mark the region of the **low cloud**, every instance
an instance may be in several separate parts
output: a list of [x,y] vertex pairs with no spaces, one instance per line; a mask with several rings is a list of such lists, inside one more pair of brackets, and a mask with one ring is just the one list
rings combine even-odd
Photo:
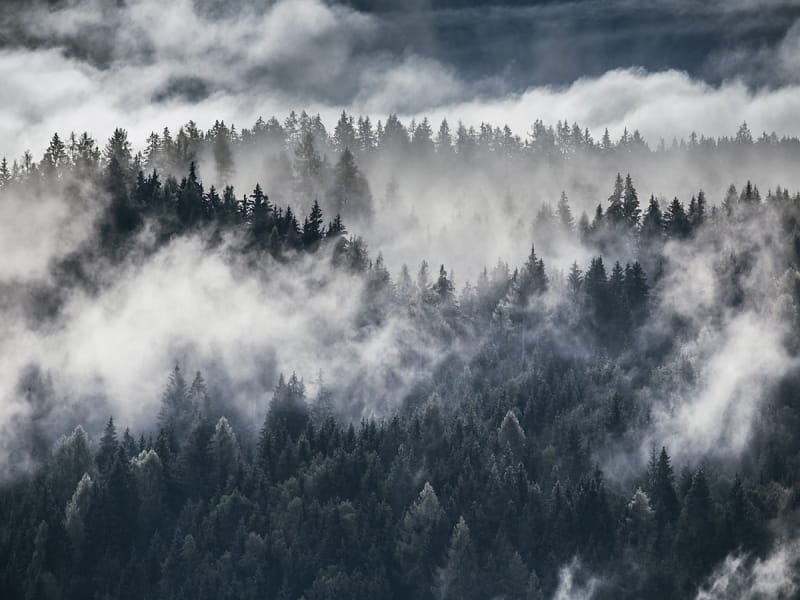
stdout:
[[355,418],[386,415],[396,409],[413,384],[440,361],[444,351],[402,312],[388,314],[379,324],[356,326],[362,314],[363,278],[331,269],[324,255],[304,256],[288,267],[265,258],[263,265],[242,265],[225,258],[236,254],[235,241],[210,253],[199,236],[176,239],[145,261],[131,261],[117,271],[112,284],[98,294],[73,290],[54,324],[28,323],[11,310],[5,311],[0,352],[5,358],[0,370],[0,466],[9,467],[9,453],[18,450],[18,423],[30,423],[54,437],[83,421],[91,429],[111,414],[121,424],[139,430],[152,428],[168,373],[177,361],[191,379],[196,368],[203,371],[213,388],[221,376],[225,395],[221,400],[257,427],[264,417],[279,372],[304,377],[310,396],[316,394],[318,374],[330,388],[342,414]]
[[692,132],[715,137],[732,135],[732,125],[746,121],[754,132],[777,132],[788,135],[800,136],[800,127],[795,116],[800,108],[800,87],[792,85],[773,90],[753,91],[741,79],[714,85],[690,77],[687,73],[673,70],[653,73],[640,69],[617,69],[596,78],[583,78],[564,88],[551,87],[533,88],[522,94],[499,100],[486,99],[455,104],[431,111],[434,116],[457,115],[468,123],[482,122],[507,123],[518,133],[526,133],[535,117],[549,124],[565,118],[589,128],[598,139],[606,127],[617,138],[626,127],[631,132],[638,129],[653,148],[662,138],[669,144],[675,136],[686,138]]
[[800,585],[798,570],[800,566],[800,543],[796,540],[784,540],[778,542],[769,554],[763,558],[754,558],[741,554],[729,555],[714,571],[696,595],[696,600],[720,600],[730,598],[738,598],[744,600],[778,599],[795,597]]
[[[647,70],[630,65],[580,77],[571,83],[554,86],[519,82],[510,87],[500,73],[472,72],[453,57],[433,51],[438,42],[427,40],[436,18],[448,23],[444,13],[429,13],[430,23],[411,21],[405,24],[406,45],[382,16],[319,0],[283,0],[260,8],[246,3],[211,17],[189,0],[166,4],[152,0],[133,0],[120,7],[110,7],[99,0],[83,0],[57,10],[27,9],[5,19],[6,44],[0,53],[0,76],[7,83],[0,92],[5,117],[0,124],[0,155],[19,156],[26,148],[41,149],[53,132],[89,131],[104,140],[116,126],[125,126],[140,145],[151,131],[178,126],[191,118],[207,128],[218,118],[245,127],[261,115],[284,114],[294,107],[322,113],[329,120],[343,108],[381,118],[393,111],[411,118],[426,114],[477,123],[508,124],[523,137],[534,119],[577,121],[599,136],[606,127],[617,137],[624,127],[639,130],[652,144],[694,131],[714,136],[730,135],[732,124],[747,121],[754,130],[800,135],[800,126],[794,117],[800,109],[800,82],[793,78],[800,55],[798,22],[788,29],[774,45],[765,46],[772,68],[758,67],[759,72],[785,74],[767,87],[754,87],[748,73],[754,70],[736,59],[738,53],[752,50],[727,49],[715,59],[726,78],[711,84],[683,70]],[[562,60],[542,54],[538,60]]]
[[585,572],[579,560],[575,557],[570,564],[564,566],[559,569],[558,584],[557,588],[551,600],[591,600],[597,591],[601,581],[598,577]]
[[[771,236],[780,226],[772,212],[764,211],[758,218],[746,219],[704,230],[692,244],[671,241],[666,249],[667,263],[666,272],[658,287],[659,299],[651,329],[669,331],[676,347],[671,360],[657,371],[651,388],[642,392],[660,398],[654,413],[655,439],[647,441],[667,446],[679,462],[691,462],[707,457],[738,457],[746,449],[759,413],[783,378],[797,369],[799,360],[787,349],[787,340],[796,324],[796,309],[790,294],[793,278]],[[676,328],[675,317],[687,324]]]

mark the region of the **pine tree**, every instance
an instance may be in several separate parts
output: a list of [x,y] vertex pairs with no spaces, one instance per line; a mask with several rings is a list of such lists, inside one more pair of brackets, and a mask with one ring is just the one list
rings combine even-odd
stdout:
[[740,195],[739,201],[743,204],[748,205],[756,205],[760,203],[760,195],[758,189],[748,180]]
[[193,412],[198,415],[208,418],[216,417],[211,413],[213,412],[211,404],[211,400],[209,396],[205,381],[200,371],[197,371],[191,385],[188,390],[187,395],[188,404]]
[[698,468],[692,476],[691,484],[685,498],[677,529],[676,542],[679,554],[684,558],[685,564],[692,573],[696,575],[703,573],[717,558],[714,554],[716,530],[715,528],[712,499],[703,468]]
[[294,163],[295,171],[299,180],[303,190],[307,192],[313,189],[314,184],[317,182],[322,173],[323,167],[323,161],[316,147],[314,136],[311,132],[305,132],[302,137],[299,144],[295,147],[295,159]]
[[262,246],[266,246],[267,236],[273,225],[274,213],[274,209],[270,203],[268,198],[258,182],[249,198],[251,230],[252,235],[257,244]]
[[570,300],[576,304],[580,301],[583,279],[583,272],[578,266],[577,261],[572,263],[567,279],[567,287]]
[[105,487],[101,490],[98,509],[100,516],[95,525],[103,528],[94,531],[94,539],[102,535],[107,539],[107,545],[115,550],[119,555],[124,557],[132,547],[137,525],[138,503],[138,496],[135,482],[129,461],[122,449],[118,448],[107,476]]
[[315,200],[310,213],[304,222],[303,229],[303,243],[306,248],[314,249],[323,238],[323,214],[321,209],[317,200]]
[[54,134],[42,160],[41,167],[44,173],[48,175],[55,175],[59,169],[67,165],[67,157],[66,146],[57,134]]
[[421,159],[425,159],[433,154],[435,146],[433,139],[433,131],[426,116],[412,131],[411,142],[411,148],[416,158]]
[[216,121],[211,134],[213,142],[213,153],[218,181],[221,185],[228,182],[234,170],[233,153],[231,147],[231,132],[222,121]]
[[608,129],[606,128],[602,137],[601,142],[601,149],[605,151],[610,151],[613,147]]
[[327,238],[335,239],[335,238],[343,236],[347,234],[347,230],[342,221],[341,217],[339,213],[337,213],[333,221],[329,223],[325,236]]
[[165,428],[171,427],[180,440],[188,434],[196,418],[196,411],[190,400],[185,380],[180,369],[176,364],[171,374],[166,388],[162,397],[161,407],[158,418],[160,425]]
[[279,380],[273,393],[273,397],[266,417],[265,426],[273,431],[283,429],[293,438],[297,438],[303,432],[310,417],[309,410],[305,397],[305,387],[302,381],[293,373],[287,383],[281,373]]
[[596,316],[602,317],[607,309],[608,295],[608,279],[602,257],[596,257],[592,259],[589,267],[584,275],[582,284],[583,296]]
[[376,140],[375,135],[370,118],[368,116],[364,117],[359,117],[357,124],[356,141],[356,146],[362,154],[367,154],[373,151],[376,145]]
[[462,515],[454,528],[450,541],[445,564],[437,573],[433,590],[435,598],[442,600],[465,600],[479,597],[477,570],[478,564],[469,529]]
[[183,178],[179,187],[177,195],[176,209],[177,215],[182,224],[187,228],[191,228],[200,223],[204,216],[204,199],[203,188],[198,177],[195,163],[192,161],[189,167],[189,173],[187,177]]
[[452,154],[453,150],[453,140],[449,125],[446,119],[443,119],[441,123],[438,131],[435,145],[436,147],[436,152],[441,156],[448,156]]
[[744,145],[751,145],[753,142],[753,138],[750,130],[746,122],[743,122],[739,128],[736,135],[735,139],[736,143]]
[[72,161],[78,176],[86,177],[95,175],[100,164],[101,154],[94,139],[85,132],[78,138]]
[[670,237],[683,238],[690,234],[690,224],[684,208],[676,196],[671,203],[664,219],[666,232]]
[[11,182],[12,178],[12,174],[9,168],[8,163],[6,157],[3,157],[0,163],[0,188],[7,186]]
[[532,245],[530,253],[526,262],[518,276],[518,297],[515,302],[520,306],[526,306],[531,297],[542,294],[547,291],[549,283],[546,273],[543,260],[536,255],[534,245]]
[[563,230],[568,233],[572,232],[574,228],[574,220],[568,201],[566,193],[562,191],[560,199],[557,206],[557,213]]
[[627,303],[633,315],[636,322],[638,322],[643,318],[647,303],[649,294],[649,288],[646,275],[639,262],[637,261],[630,265],[626,265],[624,280],[624,292]]
[[518,460],[524,458],[525,448],[525,434],[514,412],[510,410],[506,413],[498,432],[498,441],[502,450],[509,447],[514,457]]
[[107,473],[111,466],[118,449],[118,443],[116,429],[113,418],[109,418],[102,435],[99,448],[95,458],[98,468],[101,474]]
[[131,145],[128,139],[128,134],[126,130],[117,127],[114,131],[107,143],[104,152],[104,157],[108,165],[114,158],[117,162],[121,170],[127,173],[131,165],[132,159]]
[[582,211],[578,221],[577,227],[581,243],[588,243],[590,239],[592,230],[591,224],[588,216],[586,211]]
[[736,205],[738,202],[738,194],[735,186],[732,183],[727,190],[725,198],[723,199],[722,206],[726,216],[729,217],[732,215]]
[[334,170],[334,182],[332,193],[336,213],[348,214],[361,217],[371,216],[372,206],[372,198],[368,183],[356,165],[355,158],[350,149],[346,148],[341,154]]
[[598,238],[598,234],[602,234],[607,228],[606,223],[606,215],[605,215],[601,204],[598,204],[596,208],[594,217],[591,226],[591,231],[596,240]]
[[447,271],[445,270],[444,265],[441,264],[438,279],[433,285],[432,291],[438,303],[444,305],[452,304],[454,301],[454,287],[452,282],[448,278]]
[[634,188],[630,174],[627,174],[623,193],[623,212],[625,221],[629,228],[634,229],[638,227],[641,213],[637,192]]
[[78,425],[69,436],[62,437],[57,444],[51,460],[51,466],[49,481],[53,494],[60,502],[69,498],[74,491],[76,483],[86,474],[94,472],[93,468],[94,463],[88,437],[82,426]]
[[229,478],[236,476],[240,465],[240,458],[241,452],[237,438],[228,420],[223,416],[218,421],[209,445],[215,480],[218,489],[224,489]]
[[92,495],[92,491],[94,483],[88,473],[85,473],[78,483],[76,488],[65,510],[65,514],[64,525],[71,542],[73,548],[79,557],[85,537],[86,525],[86,519],[89,511]]
[[431,288],[429,267],[427,261],[423,260],[418,271],[416,281],[416,286],[420,301],[427,302],[431,300]]
[[701,190],[696,198],[693,197],[687,217],[690,225],[693,229],[702,225],[705,220],[705,211],[706,201],[704,192]]
[[655,463],[650,467],[655,469],[650,474],[651,486],[650,495],[656,515],[656,519],[660,526],[673,522],[677,519],[680,509],[678,498],[675,489],[675,480],[670,458],[664,446],[661,450]]
[[647,210],[642,221],[641,234],[642,239],[649,243],[659,239],[663,236],[664,228],[663,216],[660,207],[659,203],[653,195],[651,195]]
[[405,513],[400,523],[395,550],[395,556],[397,560],[400,578],[411,597],[420,597],[425,596],[433,574],[433,566],[438,560],[443,549],[445,532],[445,514],[430,483],[426,482],[418,497]]
[[617,173],[614,186],[614,190],[608,200],[609,205],[606,211],[606,219],[612,227],[616,227],[622,224],[626,220],[625,209],[623,202],[624,194],[624,187],[622,178],[620,173]]
[[340,153],[347,149],[352,151],[356,149],[357,145],[356,140],[356,130],[354,125],[354,121],[352,116],[347,115],[343,110],[334,129],[333,140],[333,145],[335,150]]
[[61,592],[54,574],[47,568],[48,558],[49,527],[45,521],[41,521],[36,529],[33,545],[33,551],[31,559],[25,572],[24,595],[24,600],[55,600],[61,597]]

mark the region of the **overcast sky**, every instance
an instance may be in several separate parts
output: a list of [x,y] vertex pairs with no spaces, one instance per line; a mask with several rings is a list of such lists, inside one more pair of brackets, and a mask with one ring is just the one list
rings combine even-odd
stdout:
[[88,131],[103,140],[116,125],[127,127],[139,145],[151,130],[178,126],[191,118],[207,129],[217,118],[246,127],[260,115],[284,115],[291,108],[319,111],[330,119],[343,108],[384,118],[387,113],[446,115],[452,120],[506,122],[523,135],[535,118],[577,120],[591,129],[637,127],[654,143],[662,136],[698,131],[714,135],[731,134],[742,120],[750,121],[755,131],[774,130],[800,136],[798,89],[800,74],[800,3],[775,0],[690,2],[686,0],[637,0],[508,2],[508,6],[457,0],[438,2],[386,0],[337,3],[320,0],[282,0],[257,7],[245,1],[195,0],[131,0],[114,4],[105,0],[69,0],[54,5],[16,1],[0,20],[0,98],[0,154],[17,156],[30,147],[37,159],[52,132]]

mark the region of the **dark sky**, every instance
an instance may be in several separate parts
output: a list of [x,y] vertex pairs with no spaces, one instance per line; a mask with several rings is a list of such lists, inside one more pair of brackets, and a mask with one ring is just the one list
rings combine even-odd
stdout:
[[[762,61],[784,38],[794,23],[800,19],[800,1],[714,0],[706,2],[683,0],[575,0],[513,0],[497,3],[468,0],[350,0],[339,4],[373,16],[380,24],[380,32],[360,49],[365,53],[388,51],[394,54],[411,53],[439,60],[475,85],[516,92],[531,86],[569,83],[583,76],[598,76],[613,68],[642,67],[650,71],[674,68],[715,84],[738,75],[754,86],[782,84],[781,75],[764,68]],[[18,21],[28,11],[12,9],[5,11],[4,25],[0,27],[0,44],[6,47],[65,44],[73,54],[99,65],[108,64],[114,26],[95,25],[90,32],[81,29],[79,35],[54,39],[51,32],[37,33],[35,26],[20,27]],[[246,0],[193,0],[196,10],[211,19],[230,15],[246,8],[260,10],[273,4]],[[117,3],[110,0],[41,1],[37,3],[55,10],[82,4],[107,8]],[[31,2],[6,1],[6,5],[31,6]],[[138,0],[128,0],[127,6],[135,6]]]
[[772,79],[772,74],[752,64],[754,56],[777,46],[800,16],[800,2],[774,3],[767,8],[732,2],[725,5],[712,2],[605,2],[589,1],[567,2],[515,2],[502,5],[491,3],[446,1],[428,3],[434,7],[416,11],[390,10],[403,2],[351,2],[362,9],[379,7],[378,14],[387,29],[384,43],[398,48],[407,47],[455,66],[468,79],[501,79],[506,86],[515,90],[535,85],[569,83],[582,76],[597,76],[613,68],[642,67],[650,71],[675,68],[713,83],[738,75],[755,85],[781,83]]

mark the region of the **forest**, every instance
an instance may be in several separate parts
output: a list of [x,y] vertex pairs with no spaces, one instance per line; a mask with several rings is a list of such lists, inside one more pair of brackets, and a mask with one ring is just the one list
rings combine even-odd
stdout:
[[239,128],[218,121],[206,131],[193,122],[134,141],[119,127],[104,144],[84,134],[54,135],[38,161],[31,152],[0,162],[1,249],[28,242],[23,271],[0,258],[1,367],[0,460],[0,598],[36,599],[292,599],[789,598],[798,593],[800,480],[800,192],[794,190],[800,139],[739,128],[731,137],[690,136],[650,145],[637,130],[616,138],[563,121],[550,125],[537,120],[524,135],[501,126],[361,117],[343,113],[332,127],[305,111]]

